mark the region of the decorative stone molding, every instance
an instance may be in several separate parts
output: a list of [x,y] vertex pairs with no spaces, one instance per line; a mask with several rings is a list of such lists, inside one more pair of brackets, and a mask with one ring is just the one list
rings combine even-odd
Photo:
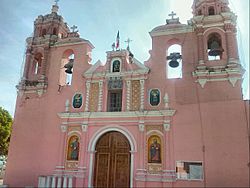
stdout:
[[64,133],[67,131],[67,126],[65,125],[61,125],[60,128],[61,128],[61,132]]
[[138,125],[139,130],[140,132],[144,132],[145,126],[143,121],[140,121]]
[[164,123],[163,126],[165,131],[170,131],[170,123]]
[[165,93],[165,95],[163,99],[165,105],[165,109],[168,109],[169,107],[169,98],[167,93]]
[[89,111],[89,101],[90,87],[90,81],[87,81],[86,84],[86,96],[85,107],[85,111]]
[[70,104],[69,103],[69,99],[67,99],[65,103],[65,112],[69,112],[69,108]]
[[61,118],[73,118],[71,119],[78,118],[86,118],[90,119],[101,118],[119,118],[120,120],[123,118],[130,118],[149,117],[170,117],[175,115],[176,110],[170,109],[166,109],[168,110],[150,111],[145,111],[141,112],[137,111],[119,112],[78,112],[67,113],[65,112],[58,113],[58,116]]
[[194,72],[192,72],[193,77],[195,77],[197,82],[201,85],[202,88],[204,88],[206,83],[208,82],[223,81],[229,81],[232,85],[234,87],[238,80],[241,80],[245,70],[242,68],[240,64],[236,63],[232,63],[227,65],[221,66],[213,66],[209,67],[207,66],[198,66]]
[[99,93],[98,106],[98,110],[99,112],[102,111],[102,107],[103,97],[103,80],[100,80],[99,83]]
[[144,96],[145,92],[144,94],[145,90],[145,87],[144,89],[145,85],[145,80],[140,80],[140,88],[141,92],[140,103],[140,111],[143,111],[144,109]]
[[82,132],[87,132],[88,124],[89,123],[84,122],[81,126]]
[[126,81],[127,87],[127,91],[126,106],[126,110],[129,111],[130,109],[130,102],[131,88],[131,81],[129,80]]

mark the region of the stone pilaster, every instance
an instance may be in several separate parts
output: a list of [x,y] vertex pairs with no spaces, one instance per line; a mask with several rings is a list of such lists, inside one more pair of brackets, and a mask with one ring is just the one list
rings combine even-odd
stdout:
[[131,96],[130,98],[131,92],[131,81],[129,80],[128,79],[126,83],[127,85],[127,89],[126,87],[127,91],[126,106],[126,110],[129,111],[130,109],[130,100]]
[[140,111],[143,111],[144,109],[144,103],[145,89],[145,80],[140,80],[140,91],[141,89],[140,94],[141,94],[140,97]]
[[99,112],[102,111],[103,96],[103,80],[102,80],[100,81],[99,82],[99,93],[98,106],[98,110]]
[[89,101],[90,87],[90,81],[87,81],[86,84],[86,94],[85,107],[85,111],[89,111]]

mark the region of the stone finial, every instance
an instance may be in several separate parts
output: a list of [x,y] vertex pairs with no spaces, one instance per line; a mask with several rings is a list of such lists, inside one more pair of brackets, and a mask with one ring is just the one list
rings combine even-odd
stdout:
[[55,0],[55,3],[52,7],[51,12],[53,13],[57,13],[59,8],[58,4],[59,0]]
[[179,17],[175,18],[173,17],[176,16],[176,12],[175,14],[173,11],[169,14],[167,15],[171,17],[171,19],[167,19],[166,22],[168,24],[180,24],[179,19]]
[[65,103],[65,112],[69,112],[69,99],[67,99]]
[[167,93],[165,93],[165,95],[163,99],[164,100],[165,108],[166,109],[170,108],[169,107],[169,97]]

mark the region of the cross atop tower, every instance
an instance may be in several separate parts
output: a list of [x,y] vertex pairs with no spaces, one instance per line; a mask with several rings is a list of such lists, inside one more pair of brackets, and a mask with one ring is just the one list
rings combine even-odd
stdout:
[[167,15],[173,17],[170,19],[174,19],[174,16],[176,16],[176,12],[175,14],[172,10],[171,14],[169,14]]
[[77,27],[76,25],[72,25],[74,26],[70,27],[72,30],[72,32],[78,32],[76,31]]
[[58,5],[59,0],[53,0],[55,1],[55,5]]

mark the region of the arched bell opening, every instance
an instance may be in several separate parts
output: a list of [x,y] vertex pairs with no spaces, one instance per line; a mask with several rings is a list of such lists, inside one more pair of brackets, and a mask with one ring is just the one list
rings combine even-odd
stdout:
[[63,54],[61,61],[60,68],[60,72],[59,85],[62,86],[67,85],[71,85],[72,83],[73,69],[74,63],[74,59],[75,59],[73,50],[69,49],[71,50],[66,50]]
[[32,70],[33,74],[37,75],[40,74],[41,74],[42,63],[42,59],[43,57],[41,53],[37,53],[34,57],[33,64],[33,72]]
[[222,46],[222,42],[221,37],[218,33],[213,33],[208,36],[207,44],[208,50],[207,48],[208,56],[208,60],[218,60],[222,59],[222,55],[224,50],[223,50]]
[[213,6],[212,6],[208,8],[208,14],[211,15],[215,15],[215,10]]
[[182,64],[181,45],[177,44],[174,44],[170,46],[167,51],[167,58],[166,56],[167,64],[167,79],[180,78],[182,78]]

